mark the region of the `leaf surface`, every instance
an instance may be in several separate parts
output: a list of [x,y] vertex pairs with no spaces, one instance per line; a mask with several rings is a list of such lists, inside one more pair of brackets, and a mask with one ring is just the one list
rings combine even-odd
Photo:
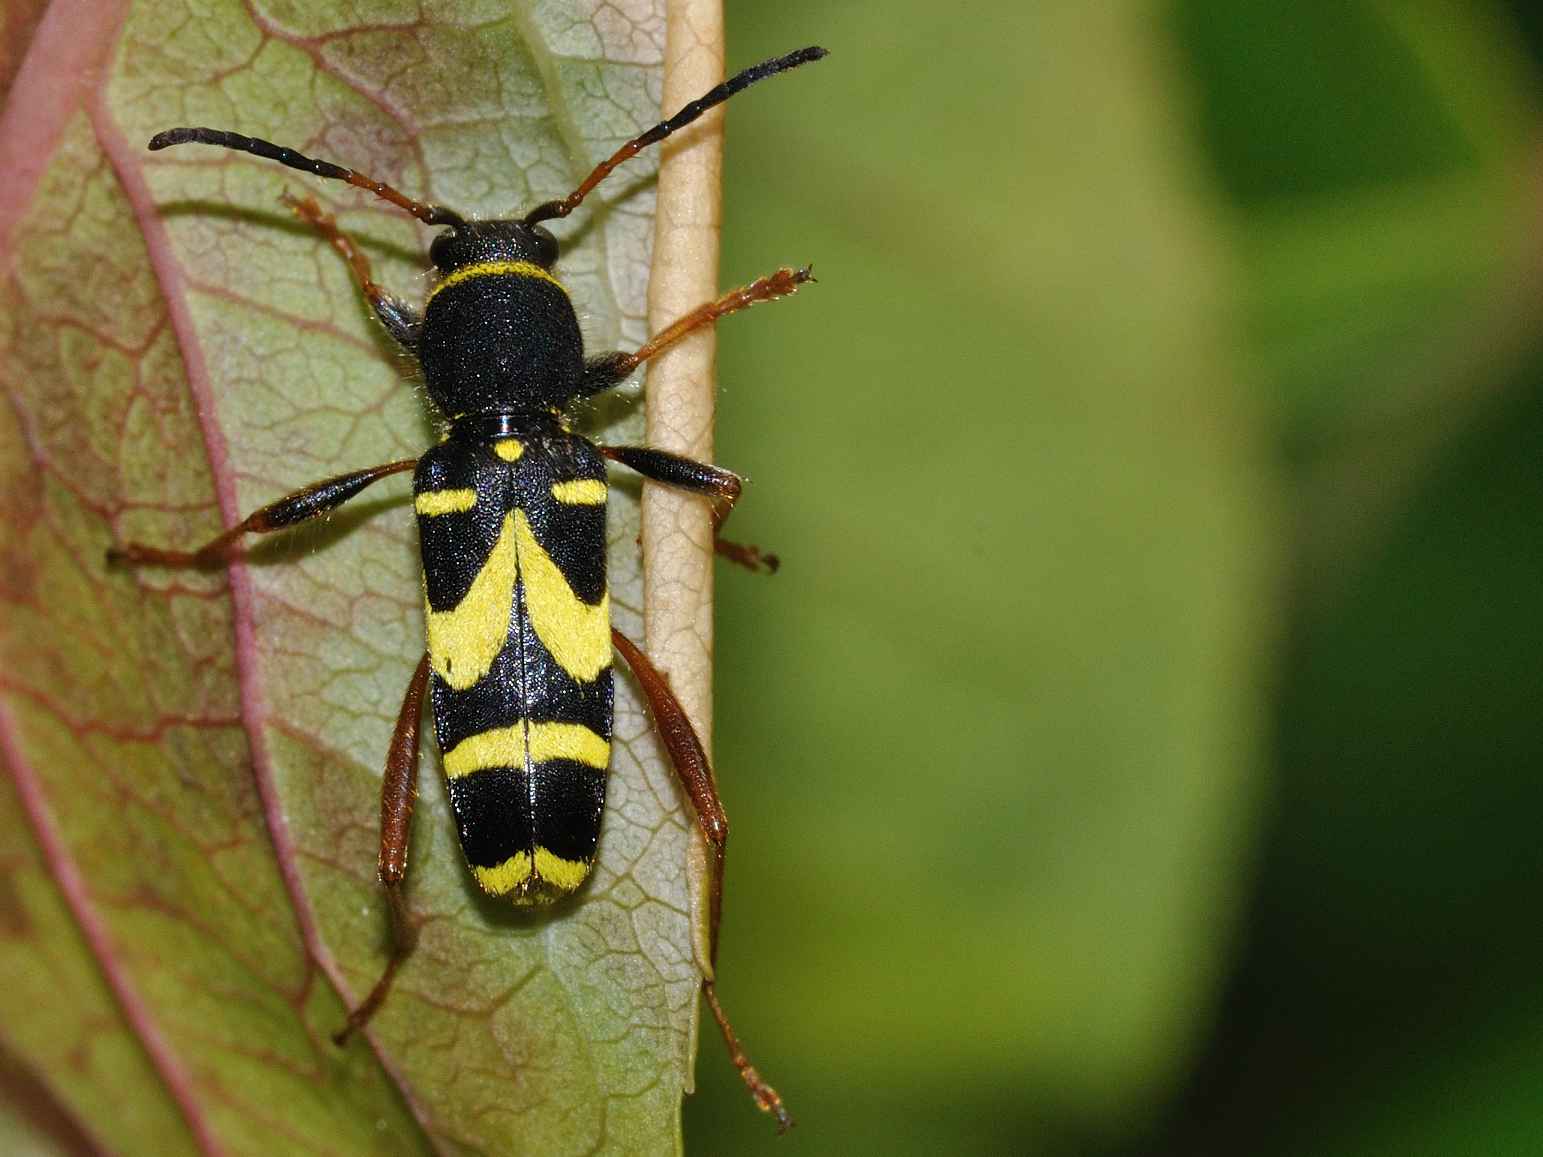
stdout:
[[[96,1143],[150,1152],[652,1152],[677,1145],[696,991],[685,868],[689,829],[630,682],[618,680],[617,740],[599,870],[580,901],[528,914],[484,900],[462,865],[431,742],[425,754],[408,892],[421,943],[366,1040],[339,1051],[327,1040],[385,961],[386,923],[374,877],[380,770],[396,709],[423,644],[417,556],[404,476],[388,480],[326,523],[261,542],[227,572],[107,571],[102,551],[114,539],[193,545],[279,495],[334,473],[419,454],[439,432],[336,255],[284,211],[280,193],[312,193],[366,249],[382,282],[409,301],[421,297],[427,230],[366,195],[250,158],[193,147],[149,155],[142,142],[172,124],[212,124],[291,145],[474,215],[502,214],[566,191],[597,157],[657,117],[664,24],[656,3],[594,5],[238,3],[50,6],[32,31],[0,130],[0,156],[17,164],[1,205],[0,370],[8,404],[0,413],[0,747],[16,788],[2,797],[7,882],[0,898],[0,1041]],[[560,227],[564,273],[592,351],[640,341],[652,226],[646,155]],[[620,627],[636,632],[640,617],[636,489],[612,487],[612,597]],[[594,416],[589,434],[638,441],[642,422],[621,399]]]

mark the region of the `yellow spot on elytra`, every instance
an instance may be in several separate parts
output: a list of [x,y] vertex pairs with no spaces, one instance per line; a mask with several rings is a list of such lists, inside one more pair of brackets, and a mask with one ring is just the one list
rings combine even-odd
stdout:
[[537,541],[524,510],[517,510],[514,515],[514,536],[525,593],[525,602],[536,634],[551,655],[569,676],[580,682],[591,682],[611,664],[609,594],[605,593],[598,604],[588,604],[579,599],[559,567]]
[[433,670],[456,691],[470,688],[487,673],[508,636],[515,583],[518,571],[517,554],[519,535],[513,516],[506,515],[498,538],[482,568],[458,605],[448,611],[433,611],[425,594],[427,645]]
[[607,499],[607,483],[601,480],[584,479],[554,483],[551,488],[552,498],[561,503],[576,505],[603,505]]
[[530,853],[521,851],[494,867],[474,866],[474,873],[481,887],[493,895],[503,895],[516,889],[530,878],[532,871],[532,858]]
[[526,768],[528,759],[531,764],[558,759],[573,760],[602,771],[608,767],[610,759],[610,743],[584,725],[560,722],[531,723],[522,721],[511,726],[492,729],[465,738],[443,756],[445,776],[452,779],[490,768]]
[[524,444],[515,438],[505,438],[495,443],[493,447],[495,454],[505,461],[513,463],[521,457],[524,451]]
[[427,300],[431,302],[436,295],[445,290],[468,281],[483,277],[508,276],[524,276],[546,281],[567,293],[560,282],[546,269],[533,263],[520,261],[515,262],[501,261],[474,264],[457,269],[442,279],[430,292]]
[[475,505],[477,495],[474,489],[467,488],[423,492],[415,496],[415,510],[419,515],[434,516],[463,512],[469,510]]
[[568,860],[557,856],[544,847],[536,847],[534,859],[536,874],[555,887],[565,891],[575,890],[589,874],[590,866],[589,862]]

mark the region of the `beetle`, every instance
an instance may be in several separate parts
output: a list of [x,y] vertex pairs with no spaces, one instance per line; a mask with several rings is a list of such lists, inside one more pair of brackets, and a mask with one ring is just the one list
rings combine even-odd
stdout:
[[[775,570],[776,557],[716,537],[741,492],[741,478],[720,467],[645,446],[599,446],[575,431],[567,413],[572,404],[622,383],[643,363],[693,332],[755,303],[787,296],[812,279],[810,268],[783,268],[687,313],[634,351],[585,356],[575,311],[556,273],[559,244],[542,222],[566,217],[619,165],[752,84],[827,55],[811,46],[745,69],[617,149],[564,198],[540,204],[522,217],[476,220],[441,205],[420,202],[357,171],[263,140],[205,127],[169,128],[150,139],[151,151],[192,143],[236,150],[369,191],[440,231],[428,249],[437,279],[418,311],[376,284],[369,259],[311,197],[284,200],[341,255],[386,332],[415,360],[430,399],[446,420],[444,439],[423,455],[331,477],[271,502],[199,548],[183,551],[127,542],[108,551],[114,565],[215,566],[247,535],[279,531],[336,509],[381,478],[412,470],[424,589],[426,647],[405,692],[384,766],[378,870],[393,928],[393,949],[382,975],[336,1038],[340,1043],[378,1010],[417,937],[402,894],[418,775],[421,704],[428,695],[462,852],[482,890],[522,906],[545,904],[577,891],[593,867],[604,804],[613,712],[612,655],[619,650],[636,678],[709,850],[709,965],[716,950],[728,825],[701,742],[666,680],[637,645],[610,625],[605,568],[606,460],[712,501],[717,552],[754,569]],[[717,997],[710,968],[702,989],[736,1067],[758,1106],[785,1128],[792,1122],[779,1096],[750,1063]]]

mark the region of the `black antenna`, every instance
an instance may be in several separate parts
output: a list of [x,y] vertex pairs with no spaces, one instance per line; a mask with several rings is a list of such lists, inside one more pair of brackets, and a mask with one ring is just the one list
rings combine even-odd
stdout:
[[704,113],[757,81],[825,57],[828,51],[815,45],[758,64],[744,70],[686,105],[672,117],[656,125],[629,141],[596,167],[575,190],[563,199],[541,204],[526,215],[523,223],[532,225],[545,220],[565,217],[574,210],[595,187],[619,165],[645,148],[660,141],[696,120]]
[[459,214],[449,209],[416,201],[392,187],[333,163],[304,156],[296,151],[267,141],[223,130],[199,127],[177,127],[157,133],[149,142],[148,148],[153,151],[186,143],[201,143],[249,153],[323,178],[340,180],[373,193],[410,213],[427,225],[445,225],[458,229],[467,223]]

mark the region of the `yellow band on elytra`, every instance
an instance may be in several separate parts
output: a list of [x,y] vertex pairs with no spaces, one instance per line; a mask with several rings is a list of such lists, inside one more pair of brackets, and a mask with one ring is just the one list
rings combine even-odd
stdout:
[[610,743],[583,724],[560,722],[528,722],[523,720],[510,726],[490,729],[464,739],[443,755],[443,765],[446,778],[455,779],[480,771],[496,768],[524,769],[528,759],[532,764],[561,759],[572,760],[601,771],[607,770],[610,758]]
[[[538,845],[533,852],[520,851],[495,866],[475,866],[473,870],[478,881],[484,890],[494,895],[507,895],[525,887],[534,875],[558,892],[572,892],[580,886],[591,870],[590,862],[559,857],[544,847]],[[527,898],[514,896],[516,903],[551,900],[554,896],[538,894]]]
[[557,502],[572,505],[603,505],[607,499],[607,483],[601,480],[581,479],[554,483],[551,487],[551,494]]
[[436,516],[464,512],[473,508],[476,503],[476,490],[469,488],[459,488],[421,492],[415,498],[415,509],[418,514],[429,516]]

